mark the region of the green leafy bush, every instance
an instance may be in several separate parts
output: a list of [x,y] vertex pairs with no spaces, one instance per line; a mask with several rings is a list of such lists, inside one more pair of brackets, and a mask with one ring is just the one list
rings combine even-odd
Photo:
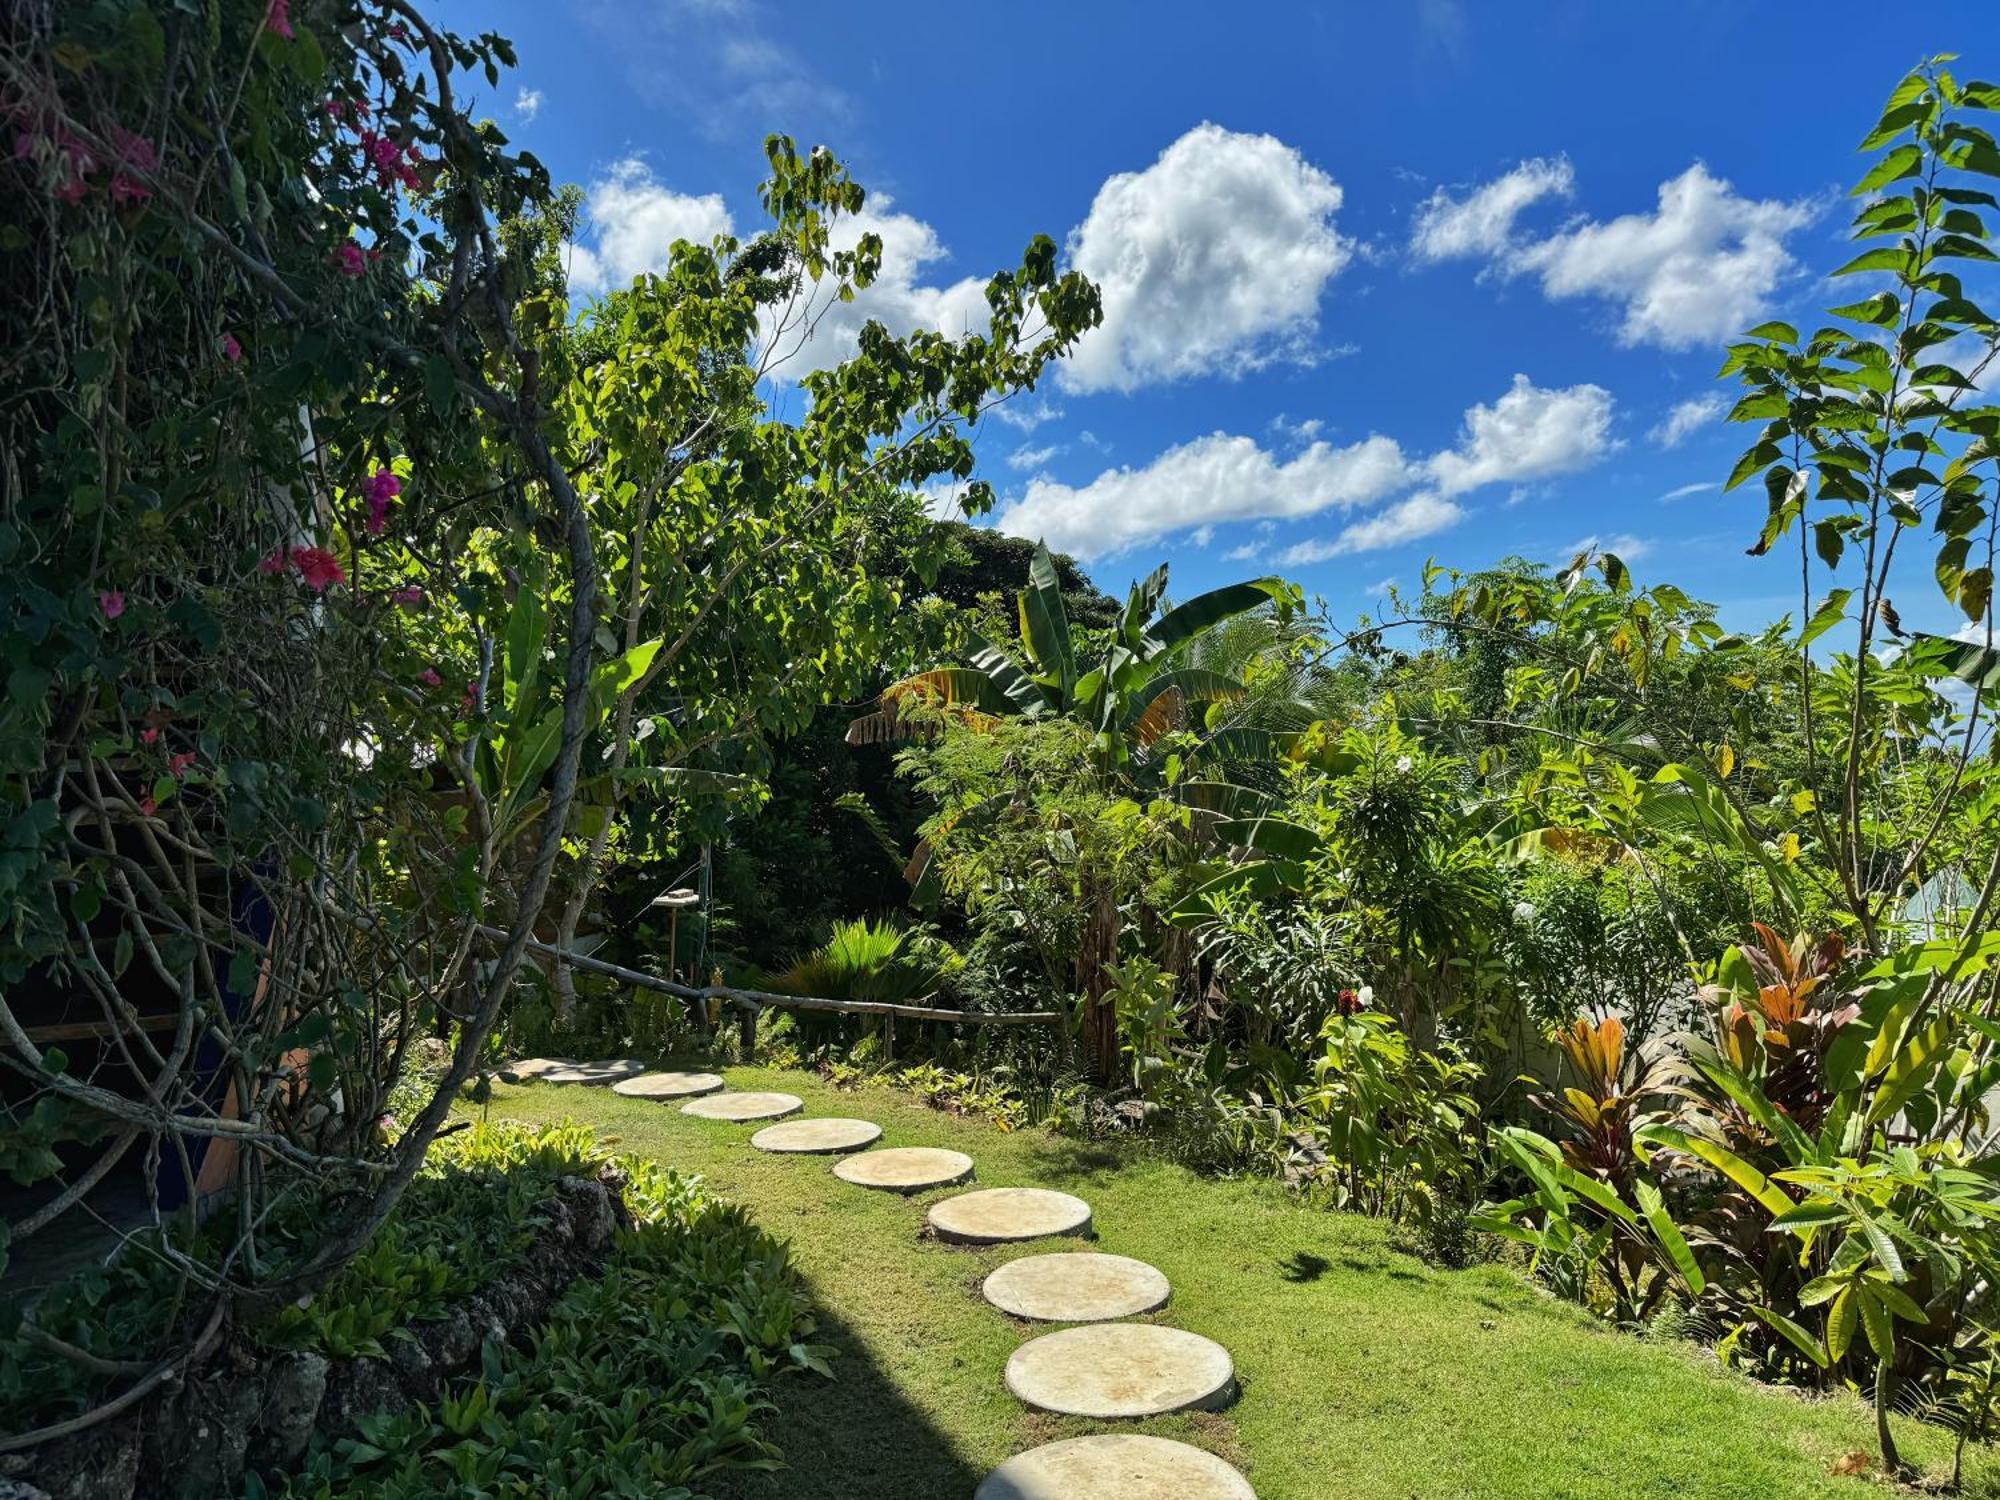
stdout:
[[[692,1496],[701,1480],[724,1470],[777,1468],[779,1453],[756,1429],[769,1404],[764,1385],[780,1369],[826,1371],[825,1349],[805,1342],[812,1329],[802,1290],[783,1249],[736,1208],[713,1197],[702,1184],[644,1159],[625,1158],[626,1199],[637,1223],[620,1234],[606,1275],[573,1284],[525,1349],[486,1345],[479,1373],[460,1382],[436,1406],[363,1421],[359,1435],[313,1452],[301,1473],[277,1492],[293,1500],[415,1500],[453,1492],[501,1497]],[[495,1133],[498,1151],[531,1164],[561,1152],[564,1142],[516,1131]],[[260,1500],[266,1489],[253,1482],[247,1494]]]

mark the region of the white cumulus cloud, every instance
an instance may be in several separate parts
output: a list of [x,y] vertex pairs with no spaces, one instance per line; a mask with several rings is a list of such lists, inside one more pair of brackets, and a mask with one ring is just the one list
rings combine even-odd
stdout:
[[925,271],[950,258],[938,234],[926,221],[893,210],[891,199],[877,194],[860,213],[839,218],[830,226],[830,245],[833,250],[851,250],[865,233],[881,237],[883,258],[876,280],[845,303],[833,299],[830,279],[790,309],[774,313],[766,322],[765,343],[778,375],[792,380],[811,370],[831,367],[854,353],[861,329],[872,319],[897,336],[928,328],[952,337],[987,330],[990,324],[984,277],[965,277],[940,285],[927,281]]
[[1410,246],[1417,259],[1428,262],[1471,256],[1496,256],[1513,245],[1515,220],[1524,209],[1546,197],[1568,198],[1574,191],[1574,171],[1565,157],[1526,160],[1511,171],[1458,199],[1440,189],[1417,211]]
[[1013,535],[1046,540],[1053,549],[1089,558],[1107,555],[1174,533],[1223,522],[1271,517],[1301,518],[1330,507],[1364,504],[1396,492],[1408,482],[1408,465],[1400,448],[1390,437],[1372,436],[1344,448],[1318,442],[1283,462],[1250,437],[1218,432],[1167,450],[1142,468],[1111,468],[1080,488],[1039,476],[999,512],[998,526]]
[[1331,177],[1273,136],[1236,133],[1206,122],[1177,139],[1145,170],[1114,175],[1101,186],[1085,220],[1069,236],[1069,262],[1103,289],[1104,323],[1083,338],[1063,369],[1063,380],[1071,389],[1129,391],[1145,384],[1205,374],[1236,375],[1276,361],[1310,359],[1321,292],[1352,256],[1352,247],[1333,227],[1343,191]]
[[1217,433],[1171,448],[1143,466],[1110,469],[1077,487],[1039,475],[996,516],[1001,529],[1089,559],[1110,555],[1169,535],[1234,521],[1298,520],[1330,510],[1352,510],[1393,501],[1378,513],[1358,519],[1335,537],[1301,542],[1283,556],[1291,564],[1392,545],[1450,527],[1467,512],[1452,497],[1485,485],[1521,482],[1574,472],[1597,461],[1614,446],[1609,432],[1614,401],[1594,384],[1545,390],[1521,376],[1491,405],[1476,405],[1466,413],[1456,446],[1428,457],[1413,458],[1391,437],[1375,434],[1347,446],[1316,439],[1287,458],[1247,436]]
[[1350,525],[1331,539],[1312,539],[1292,546],[1281,557],[1287,565],[1313,564],[1341,554],[1379,550],[1430,535],[1455,525],[1466,513],[1458,503],[1427,490],[1407,496],[1374,515]]
[[1698,162],[1660,186],[1653,211],[1630,213],[1605,221],[1584,218],[1543,237],[1518,233],[1514,219],[1537,199],[1574,191],[1566,162],[1530,161],[1461,199],[1437,195],[1419,213],[1411,250],[1422,261],[1479,256],[1503,276],[1534,276],[1549,299],[1593,298],[1620,308],[1619,342],[1679,349],[1728,339],[1761,319],[1795,263],[1784,242],[1816,216],[1811,202],[1749,199]]
[[514,112],[525,122],[534,120],[545,101],[545,96],[542,90],[523,87],[518,90],[514,103]]
[[1561,389],[1536,388],[1525,374],[1517,374],[1510,389],[1490,405],[1475,405],[1466,413],[1459,445],[1430,459],[1428,469],[1437,490],[1446,497],[1491,483],[1518,483],[1569,473],[1593,464],[1614,446],[1609,432],[1614,400],[1604,388],[1588,383]]
[[1650,439],[1664,449],[1675,447],[1692,433],[1714,421],[1727,409],[1729,403],[1721,395],[1711,393],[1676,403],[1648,433]]
[[703,244],[718,235],[734,233],[731,217],[719,194],[695,196],[678,193],[660,183],[644,160],[633,156],[616,162],[590,186],[585,201],[587,238],[571,246],[570,283],[573,289],[590,295],[622,288],[643,272],[662,270],[669,263],[671,246],[679,239]]
[[1619,342],[1681,348],[1731,339],[1766,313],[1778,284],[1795,264],[1783,241],[1814,217],[1810,204],[1744,198],[1698,163],[1660,187],[1655,212],[1628,214],[1604,223],[1585,222],[1518,251],[1509,268],[1539,275],[1544,293],[1554,300],[1591,295],[1623,305]]

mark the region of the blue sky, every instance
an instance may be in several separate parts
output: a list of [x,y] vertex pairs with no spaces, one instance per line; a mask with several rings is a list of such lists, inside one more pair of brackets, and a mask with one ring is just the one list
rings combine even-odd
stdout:
[[[1560,562],[1590,538],[1621,551],[1642,581],[1671,578],[1747,627],[1797,607],[1788,568],[1742,555],[1762,515],[1762,491],[1718,489],[1747,433],[1717,420],[1728,393],[1712,380],[1726,336],[1767,316],[1806,321],[1840,296],[1821,279],[1843,256],[1855,143],[1920,52],[1958,51],[1973,77],[2000,73],[2000,6],[1929,6],[1887,44],[1878,5],[1435,0],[1303,7],[1090,4],[787,6],[750,0],[450,0],[444,20],[513,37],[522,68],[482,105],[561,179],[585,185],[592,210],[574,269],[584,285],[609,285],[663,259],[673,236],[755,231],[764,134],[777,129],[834,148],[865,185],[890,264],[860,311],[893,323],[964,327],[984,279],[1042,231],[1106,286],[1107,322],[1037,394],[981,424],[980,469],[1004,499],[991,521],[1074,552],[1114,592],[1165,557],[1178,594],[1264,571],[1285,573],[1346,612],[1372,606],[1387,579],[1414,589],[1426,557],[1470,568],[1512,552]],[[1960,623],[1910,589],[1909,624],[1948,630]],[[837,357],[842,328],[829,325],[804,359]]]

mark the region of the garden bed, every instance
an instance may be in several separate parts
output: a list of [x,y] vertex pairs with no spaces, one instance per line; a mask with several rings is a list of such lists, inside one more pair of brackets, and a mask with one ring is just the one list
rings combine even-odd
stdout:
[[[614,1435],[600,1430],[628,1389],[656,1389],[660,1400],[640,1410],[626,1405],[618,1436],[642,1446],[621,1472],[653,1474],[663,1485],[770,1454],[753,1429],[758,1382],[801,1329],[784,1254],[741,1216],[684,1179],[644,1162],[621,1164],[600,1153],[588,1131],[556,1126],[476,1128],[445,1140],[385,1234],[313,1302],[230,1338],[189,1378],[168,1384],[121,1415],[0,1462],[0,1476],[58,1500],[135,1500],[241,1494],[433,1494],[464,1477],[468,1443],[479,1448],[474,1465],[494,1479],[511,1471],[536,1493],[596,1493],[589,1465],[603,1462]],[[97,1283],[60,1289],[47,1304],[50,1318],[120,1327],[119,1309],[145,1282],[130,1276],[113,1282],[109,1301]],[[549,1422],[570,1424],[553,1465],[545,1449]],[[700,1402],[670,1400],[675,1391],[700,1389]],[[77,1405],[95,1394],[77,1390],[63,1399]]]

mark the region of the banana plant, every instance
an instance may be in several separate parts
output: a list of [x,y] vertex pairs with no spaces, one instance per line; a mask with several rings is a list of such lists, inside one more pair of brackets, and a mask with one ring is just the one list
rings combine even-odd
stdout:
[[[904,711],[913,703],[951,709],[972,724],[1003,718],[1071,718],[1091,727],[1094,753],[1103,768],[1130,774],[1151,769],[1147,752],[1167,734],[1196,725],[1196,710],[1242,700],[1248,691],[1242,681],[1221,672],[1177,664],[1184,648],[1206,630],[1268,604],[1287,611],[1298,604],[1297,588],[1274,576],[1227,585],[1160,612],[1169,574],[1164,563],[1135,585],[1102,653],[1092,662],[1079,661],[1050,551],[1041,543],[1030,565],[1028,583],[1017,597],[1018,639],[1014,655],[975,632],[969,636],[966,664],[933,667],[894,682],[879,695],[874,710],[851,723],[846,737],[850,744],[884,743],[926,733],[926,723]],[[1221,729],[1198,748],[1203,759],[1250,758],[1270,748],[1263,731]]]

